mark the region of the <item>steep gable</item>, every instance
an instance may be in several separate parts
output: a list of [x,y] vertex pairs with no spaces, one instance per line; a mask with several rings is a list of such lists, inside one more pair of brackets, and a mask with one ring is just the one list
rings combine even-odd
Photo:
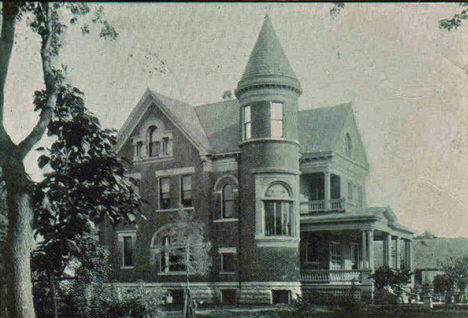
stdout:
[[348,117],[351,106],[350,104],[337,105],[339,106],[303,110],[299,111],[299,141],[301,145],[301,152],[304,153],[327,152],[334,151],[336,147],[336,143]]
[[346,153],[346,135],[349,134],[351,142],[352,147],[351,152],[351,159],[355,162],[365,167],[369,167],[366,153],[356,122],[353,110],[351,104],[348,104],[345,120],[343,123],[343,126],[337,137],[334,147],[333,152],[339,154],[344,157],[348,157]]
[[210,152],[210,145],[203,128],[193,107],[186,103],[154,92],[148,89],[133,110],[119,132],[117,143],[114,148],[118,152],[127,141],[137,126],[142,120],[151,105],[155,105],[185,136],[199,151],[202,155]]

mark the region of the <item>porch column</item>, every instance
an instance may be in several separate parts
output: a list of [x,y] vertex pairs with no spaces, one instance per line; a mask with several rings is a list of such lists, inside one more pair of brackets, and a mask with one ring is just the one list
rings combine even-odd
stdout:
[[405,255],[406,265],[409,270],[412,270],[412,265],[413,267],[412,260],[412,241],[410,240],[405,240]]
[[400,243],[400,240],[398,236],[395,236],[395,269],[400,269],[400,251],[399,247]]
[[374,231],[372,230],[368,230],[367,233],[367,245],[368,249],[367,252],[369,264],[369,268],[373,273],[374,269]]
[[324,191],[325,209],[330,209],[330,173],[331,172],[327,171],[325,172],[324,173]]
[[392,241],[390,233],[383,233],[383,262],[385,266],[391,267],[391,239]]
[[369,267],[369,262],[367,250],[368,250],[367,233],[367,231],[362,231],[362,245],[361,249],[362,253],[362,263],[363,261],[362,267],[366,269],[367,268]]

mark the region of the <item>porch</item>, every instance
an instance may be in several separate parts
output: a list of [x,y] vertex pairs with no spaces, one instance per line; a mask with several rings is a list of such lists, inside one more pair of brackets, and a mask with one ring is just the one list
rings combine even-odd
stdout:
[[306,283],[317,283],[322,284],[324,283],[339,284],[362,283],[371,274],[371,270],[366,269],[364,270],[306,270],[301,270],[301,282]]
[[412,232],[408,230],[396,222],[396,218],[389,208],[367,208],[343,213],[331,213],[324,215],[301,215],[301,283],[308,285],[346,285],[357,284],[372,285],[372,281],[369,277],[377,267],[384,265],[396,269],[404,268],[412,269]]

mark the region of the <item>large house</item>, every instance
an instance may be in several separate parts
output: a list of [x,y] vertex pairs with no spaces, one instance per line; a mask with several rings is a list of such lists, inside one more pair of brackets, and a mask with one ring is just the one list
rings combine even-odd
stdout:
[[191,277],[191,293],[213,302],[272,303],[288,301],[300,294],[312,291],[342,295],[353,283],[362,294],[372,294],[373,286],[368,276],[375,269],[374,242],[383,241],[383,263],[395,267],[403,265],[411,268],[411,231],[399,224],[395,215],[389,207],[367,207],[365,180],[369,172],[369,165],[350,103],[324,108],[299,110],[299,98],[303,90],[284,52],[267,15],[256,43],[235,91],[236,100],[227,98],[222,102],[196,106],[147,90],[132,112],[120,131],[116,151],[129,162],[128,175],[147,204],[142,205],[146,218],[138,226],[102,227],[99,239],[109,246],[121,285],[131,288],[139,281],[144,281],[146,287],[171,292],[177,302],[185,285],[185,268],[176,262],[181,258],[170,250],[177,250],[177,242],[168,238],[175,214],[182,210],[193,214],[206,224],[206,239],[212,243],[211,255],[214,262],[208,275]]

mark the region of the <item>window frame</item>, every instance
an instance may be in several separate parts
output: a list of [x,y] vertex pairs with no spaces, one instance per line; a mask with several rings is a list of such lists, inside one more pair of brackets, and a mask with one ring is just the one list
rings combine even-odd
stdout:
[[[191,174],[186,174],[182,175],[179,175],[179,202],[183,207],[188,208],[193,207],[193,178]],[[185,189],[184,186],[184,178],[188,178],[186,177],[190,178],[190,189]],[[186,192],[190,192],[190,199],[185,199],[185,194]],[[184,204],[184,200],[190,200],[190,201],[187,206],[185,202]]]
[[[171,185],[172,181],[170,176],[163,176],[158,178],[158,186],[159,190],[158,197],[158,209],[161,210],[166,210],[171,208]],[[163,186],[162,184],[163,180],[168,180],[168,188],[169,188],[167,192],[163,192]],[[163,205],[163,196],[164,194],[168,194],[168,198],[165,199],[168,200],[167,207],[164,203],[164,208]]]
[[345,138],[345,153],[347,158],[352,159],[353,157],[353,148],[352,139],[349,133],[346,133]]
[[[270,103],[270,136],[273,138],[285,138],[284,121],[284,116],[285,118],[284,111],[284,102],[272,101]],[[274,110],[274,106],[275,106],[277,105],[281,106],[281,118],[275,118],[273,115],[277,113]],[[275,126],[274,124],[277,123],[281,123],[281,134],[277,137],[274,133]]]
[[[120,255],[121,253],[120,262],[120,268],[123,269],[133,269],[135,265],[135,257],[136,235],[136,230],[128,230],[124,231],[121,231],[117,232],[117,237],[120,247],[119,245]],[[130,249],[128,250],[131,254],[131,262],[130,264],[126,262],[126,240],[124,239],[130,239],[128,238],[132,239],[130,241]]]
[[[252,109],[251,105],[246,105],[244,106],[243,107],[243,140],[248,140],[252,139]],[[247,114],[249,115],[247,120]]]
[[[293,221],[294,201],[290,191],[287,186],[281,183],[273,183],[268,187],[262,200],[263,202],[263,226],[264,224],[263,232],[265,237],[293,237]],[[270,196],[268,193],[272,187],[281,186],[287,191],[287,197],[281,196]],[[271,214],[270,212],[273,212],[272,218],[273,222],[272,231],[269,230]],[[287,215],[287,224],[284,228],[285,219],[285,215]],[[269,210],[268,207],[271,203],[273,211]],[[282,207],[278,214],[277,212],[279,207]],[[280,223],[278,232],[278,218]],[[285,207],[287,207],[287,213],[286,211]]]
[[[230,183],[226,183],[221,189],[221,219],[231,219],[237,217],[235,216],[234,201],[234,188]],[[225,191],[226,187],[230,187],[231,189],[231,198],[226,200],[226,196]],[[226,209],[226,205],[227,206],[226,202],[230,202],[231,204],[231,216],[228,216]]]
[[[219,273],[222,274],[235,274],[237,271],[237,262],[236,258],[237,252],[237,248],[235,247],[223,247],[225,248],[220,248],[219,247],[218,252],[220,256],[220,269]],[[224,268],[225,263],[224,256],[226,255],[231,255],[232,257],[232,271],[225,271]]]
[[[160,274],[169,273],[183,274],[187,272],[186,268],[186,264],[178,264],[171,261],[171,257],[187,257],[184,252],[184,248],[179,245],[171,243],[171,237],[167,236],[164,236],[161,241],[161,246],[162,246],[159,257],[160,257],[160,261],[159,272]],[[183,267],[181,270],[171,270],[171,265]],[[180,250],[183,252],[179,254],[173,252],[176,250]]]
[[[337,242],[330,242],[330,270],[342,270],[343,266],[343,254],[342,247],[341,243]],[[334,250],[334,247],[338,249],[336,253]],[[339,268],[334,268],[336,267],[334,265],[338,266],[339,263]]]
[[359,243],[353,243],[355,242],[351,243],[350,244],[350,251],[351,269],[354,270],[359,270],[360,268],[361,258],[361,247]]

